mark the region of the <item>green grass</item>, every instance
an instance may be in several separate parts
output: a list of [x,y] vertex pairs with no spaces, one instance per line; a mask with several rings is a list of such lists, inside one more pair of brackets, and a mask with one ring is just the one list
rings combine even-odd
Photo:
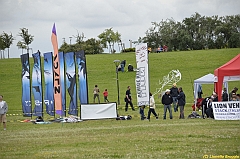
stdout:
[[[157,104],[157,112],[160,116],[160,120],[141,121],[138,112],[128,111],[126,114],[123,109],[124,105],[123,98],[128,85],[132,86],[133,103],[136,107],[135,72],[119,72],[120,92],[120,97],[121,103],[118,111],[120,115],[132,115],[134,119],[127,121],[117,121],[113,119],[103,120],[91,120],[78,123],[68,124],[62,124],[56,123],[45,125],[37,125],[30,123],[17,122],[26,118],[15,114],[21,114],[21,66],[20,59],[0,59],[0,94],[4,94],[4,99],[8,102],[9,108],[9,113],[7,127],[7,131],[3,131],[2,126],[0,126],[0,158],[38,158],[90,158],[145,158],[180,158],[184,159],[189,158],[201,158],[205,155],[236,155],[240,156],[240,121],[218,121],[207,119],[190,119],[178,120],[179,113],[173,113],[173,119],[162,120],[163,108],[159,99],[155,97]],[[182,86],[187,98],[187,104],[185,108],[185,117],[191,113],[191,106],[193,103],[193,80],[198,78],[208,73],[213,73],[215,69],[227,62],[234,57],[240,52],[240,48],[235,49],[207,50],[196,51],[176,52],[161,53],[159,54],[153,53],[149,54],[150,89],[153,93],[158,86],[158,80],[162,80],[162,77],[166,75],[173,69],[179,69],[182,74],[182,79],[177,85]],[[117,101],[116,75],[113,60],[117,59],[126,61],[136,67],[135,56],[134,52],[126,54],[113,54],[87,55],[87,65],[89,93],[89,100],[91,103],[93,99],[92,91],[96,83],[102,92],[106,87],[109,92],[109,101]],[[203,85],[204,96],[210,95],[213,89],[213,85]],[[240,87],[240,81],[235,82],[229,82],[229,88]],[[103,102],[103,95],[101,99]]]

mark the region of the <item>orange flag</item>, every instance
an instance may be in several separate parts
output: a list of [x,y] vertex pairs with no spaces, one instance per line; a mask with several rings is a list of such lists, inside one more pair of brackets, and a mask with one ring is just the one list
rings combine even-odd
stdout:
[[63,115],[62,110],[62,102],[61,93],[60,78],[60,69],[58,53],[58,48],[57,35],[56,33],[55,22],[52,29],[52,34],[51,39],[53,47],[54,53],[53,67],[54,73],[54,99],[56,115],[57,114],[61,116]]

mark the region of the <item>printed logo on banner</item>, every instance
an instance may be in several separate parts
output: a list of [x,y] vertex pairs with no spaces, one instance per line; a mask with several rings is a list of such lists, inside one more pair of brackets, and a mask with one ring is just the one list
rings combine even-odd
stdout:
[[32,111],[31,98],[30,75],[30,66],[29,59],[29,55],[28,53],[20,56],[21,57],[22,67],[22,105],[23,115],[29,117],[33,116],[32,115]]
[[146,86],[145,71],[145,67],[141,67],[137,69],[136,76],[136,82],[137,86],[136,84],[137,90],[137,96],[141,98],[147,97]]
[[240,120],[240,101],[231,101],[227,102],[213,102],[212,106],[213,106],[214,119],[219,120]]
[[147,44],[145,43],[141,44],[136,46],[136,57],[137,69],[135,83],[136,83],[137,99],[138,106],[147,105],[149,104],[149,83],[148,66],[148,57]]

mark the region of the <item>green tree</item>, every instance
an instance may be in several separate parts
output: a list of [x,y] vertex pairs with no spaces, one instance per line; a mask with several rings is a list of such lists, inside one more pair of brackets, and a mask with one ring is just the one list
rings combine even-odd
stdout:
[[19,36],[23,39],[17,43],[17,46],[20,48],[25,49],[25,48],[27,49],[27,53],[29,53],[29,46],[33,41],[34,40],[33,37],[35,37],[30,34],[29,33],[27,28],[20,28],[20,31],[18,35]]
[[90,38],[92,39],[88,39],[85,43],[84,48],[86,54],[98,54],[103,52],[103,47],[102,49],[100,40],[97,40],[93,38]]
[[162,43],[161,32],[161,23],[153,22],[152,21],[152,26],[145,32],[146,36],[142,38],[142,40],[143,42],[148,44],[148,47],[155,48],[159,47]]
[[1,59],[5,58],[4,53],[4,51],[6,47],[2,38],[2,35],[0,35],[0,52],[1,50],[0,55],[1,53],[0,58]]
[[23,55],[23,50],[28,48],[25,46],[27,45],[24,45],[20,40],[17,44],[18,49],[22,49],[22,53]]
[[3,42],[5,47],[8,48],[8,59],[9,57],[9,49],[12,44],[14,39],[12,33],[10,34],[8,34],[4,32],[3,33],[1,36],[2,42]]
[[76,42],[75,47],[74,45],[75,50],[80,51],[78,50],[83,50],[84,43],[85,43],[83,39],[87,37],[84,36],[84,33],[79,34],[79,31],[78,33],[75,37],[74,35],[72,36],[76,38]]
[[105,31],[99,35],[98,36],[99,40],[100,38],[100,43],[101,43],[103,48],[109,48],[109,53],[113,53],[115,52],[114,45],[117,42],[121,40],[121,34],[117,32],[114,32],[112,29],[112,28],[108,29],[105,29]]
[[74,44],[72,45],[71,46],[64,41],[62,45],[60,46],[59,51],[59,52],[63,52],[67,53],[68,52],[72,52],[73,51],[72,47],[74,47]]

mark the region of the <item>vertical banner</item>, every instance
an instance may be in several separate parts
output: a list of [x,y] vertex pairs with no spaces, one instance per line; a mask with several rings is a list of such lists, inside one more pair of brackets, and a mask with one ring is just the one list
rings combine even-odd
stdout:
[[66,116],[66,95],[65,80],[65,71],[64,58],[64,54],[63,52],[59,52],[59,56],[60,72],[60,81],[61,89],[62,105],[62,115],[65,116]]
[[32,115],[31,97],[30,78],[30,68],[29,59],[29,55],[28,53],[20,56],[21,57],[22,69],[22,100],[22,104],[23,116],[27,117],[31,117]]
[[145,43],[143,43],[136,46],[136,60],[137,66],[136,79],[136,83],[137,101],[137,105],[140,106],[145,105],[149,105],[149,83],[148,66],[148,55],[147,44]]
[[53,76],[53,59],[52,52],[48,52],[50,53],[44,53],[44,71],[45,87],[45,93],[44,102],[46,106],[46,111],[50,116],[54,116],[54,96],[53,89],[54,85]]
[[78,69],[79,83],[79,94],[78,92],[80,103],[83,104],[88,104],[88,91],[87,78],[86,61],[85,53],[83,50],[75,53],[76,55],[76,61]]
[[62,116],[62,104],[61,93],[60,78],[60,68],[59,63],[58,48],[57,35],[56,33],[55,22],[52,29],[52,32],[51,39],[54,51],[54,59],[53,63],[54,77],[54,96],[55,108],[56,114]]
[[41,67],[41,59],[40,52],[39,52],[32,54],[34,61],[33,69],[32,74],[32,90],[34,97],[34,101],[35,105],[33,113],[34,116],[43,116],[43,105],[42,98],[43,100],[42,93],[42,84]]
[[74,52],[70,52],[65,54],[66,72],[66,84],[68,93],[70,97],[70,102],[68,114],[73,115],[78,115],[77,102],[77,96],[76,91],[77,93],[76,80],[76,74],[75,63]]

